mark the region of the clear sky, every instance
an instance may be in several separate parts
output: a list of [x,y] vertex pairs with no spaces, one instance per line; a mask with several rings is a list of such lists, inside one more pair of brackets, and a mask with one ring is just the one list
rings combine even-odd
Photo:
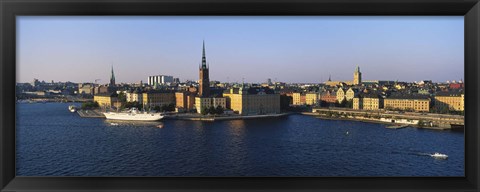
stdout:
[[265,82],[268,77],[273,81],[318,83],[326,81],[331,73],[332,80],[352,80],[355,67],[359,64],[363,80],[391,80],[408,81],[431,80],[438,82],[463,79],[464,73],[464,16],[364,16],[360,17],[340,16],[321,16],[269,17],[249,16],[241,17],[211,16],[196,17],[190,16],[158,16],[154,17],[98,16],[17,16],[17,82],[30,82],[35,78],[48,81],[92,82],[99,78],[101,83],[108,83],[113,63],[117,83],[147,82],[147,77],[151,75],[171,75],[182,80],[198,80],[198,66],[201,61],[202,41],[205,40],[207,61],[210,66],[210,80],[238,82]]

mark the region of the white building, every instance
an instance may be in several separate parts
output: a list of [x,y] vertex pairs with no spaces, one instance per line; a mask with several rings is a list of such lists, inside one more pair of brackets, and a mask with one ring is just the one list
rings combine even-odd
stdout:
[[149,76],[148,79],[148,85],[156,85],[154,84],[168,85],[174,82],[174,80],[173,76],[159,75],[155,75],[157,76]]

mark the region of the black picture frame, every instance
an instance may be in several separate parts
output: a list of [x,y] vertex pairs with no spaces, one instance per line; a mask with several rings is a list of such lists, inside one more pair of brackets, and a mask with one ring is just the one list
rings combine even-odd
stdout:
[[[479,88],[480,23],[480,5],[478,0],[302,0],[298,1],[292,0],[207,0],[203,1],[187,0],[108,0],[102,1],[80,0],[0,0],[0,59],[1,63],[0,96],[0,191],[172,191],[251,191],[255,190],[264,191],[407,191],[479,191],[479,118],[478,110]],[[20,15],[357,15],[463,15],[465,19],[465,151],[465,177],[15,177],[15,90],[16,22],[15,17]]]

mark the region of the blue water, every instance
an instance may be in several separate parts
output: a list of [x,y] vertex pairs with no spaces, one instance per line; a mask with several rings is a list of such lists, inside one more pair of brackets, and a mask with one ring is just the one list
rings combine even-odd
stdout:
[[[81,118],[75,113],[70,113],[67,108],[69,104],[63,103],[49,103],[45,104],[17,104],[17,152],[17,161],[16,168],[18,176],[464,176],[464,136],[463,132],[440,131],[410,128],[396,130],[386,129],[384,125],[349,121],[324,120],[309,116],[295,115],[280,118],[221,121],[211,122],[164,120],[160,122],[143,123],[121,122],[95,118]],[[426,155],[434,152],[449,154],[448,160],[439,160]],[[119,126],[112,126],[110,122],[117,122]],[[156,128],[158,124],[163,124],[164,128]]]

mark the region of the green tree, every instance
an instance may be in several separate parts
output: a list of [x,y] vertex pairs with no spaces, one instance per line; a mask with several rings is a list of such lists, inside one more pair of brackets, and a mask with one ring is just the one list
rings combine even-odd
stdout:
[[219,106],[217,106],[215,110],[216,114],[220,114],[218,115],[223,114],[224,110],[223,107]]
[[118,95],[118,100],[121,102],[126,102],[126,96],[124,92],[120,92]]
[[207,115],[209,113],[209,109],[205,107],[202,107],[200,112],[201,112],[202,115]]

